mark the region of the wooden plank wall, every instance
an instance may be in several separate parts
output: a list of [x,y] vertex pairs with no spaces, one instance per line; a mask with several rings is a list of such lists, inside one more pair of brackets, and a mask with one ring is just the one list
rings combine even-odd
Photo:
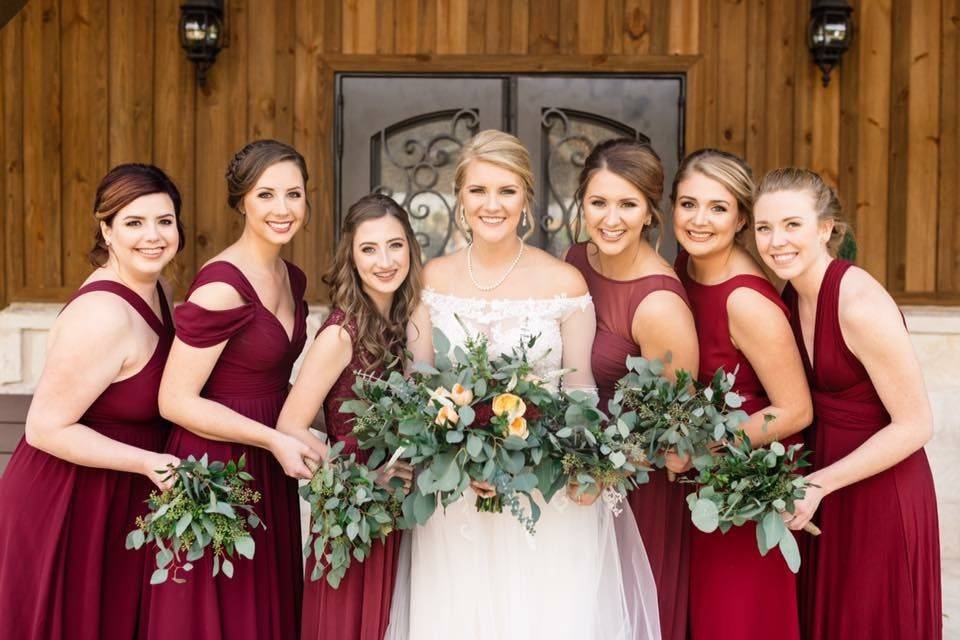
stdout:
[[228,43],[201,89],[177,42],[178,0],[32,0],[0,33],[0,224],[1,304],[14,300],[63,300],[88,271],[84,259],[93,228],[89,212],[97,181],[111,164],[130,160],[153,161],[168,170],[183,190],[185,222],[191,236],[180,260],[183,281],[236,235],[241,221],[227,209],[223,173],[231,154],[251,138],[270,136],[294,143],[306,157],[313,173],[310,188],[315,217],[286,252],[311,277],[310,298],[324,295],[315,285],[332,252],[330,125],[333,107],[325,59],[351,57],[378,68],[385,56],[416,56],[418,69],[462,60],[462,70],[501,67],[510,53],[582,70],[616,61],[629,68],[632,56],[700,55],[691,73],[695,90],[687,114],[687,149],[710,145],[744,155],[759,174],[778,165],[797,164],[818,170],[837,184],[858,231],[859,261],[904,301],[960,305],[960,36],[960,0],[853,0],[857,29],[853,47],[825,90],[804,43],[810,2],[791,0],[226,0]]

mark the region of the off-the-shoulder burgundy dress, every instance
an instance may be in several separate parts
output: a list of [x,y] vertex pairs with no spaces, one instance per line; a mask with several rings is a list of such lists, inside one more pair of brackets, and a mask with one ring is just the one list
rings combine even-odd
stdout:
[[[690,634],[692,640],[795,640],[799,638],[796,580],[780,554],[775,549],[762,558],[757,548],[755,524],[731,528],[725,535],[718,531],[708,534],[692,528],[690,582]],[[692,307],[698,334],[700,353],[699,379],[706,384],[720,367],[729,372],[737,371],[735,391],[744,397],[743,410],[751,415],[769,405],[769,399],[749,361],[731,342],[726,298],[735,290],[744,287],[757,291],[787,313],[786,308],[776,290],[765,278],[753,275],[739,275],[714,285],[699,284],[688,275],[688,253],[680,252],[675,269],[686,288]],[[802,436],[797,434],[783,441],[785,445],[801,441]]]
[[[942,637],[941,584],[937,506],[933,478],[923,448],[887,470],[832,493],[822,500],[814,519],[824,532],[817,538],[805,540],[800,576],[801,623],[804,637],[813,640],[849,639],[854,640],[933,640]],[[782,296],[793,313],[792,326],[802,355],[812,392],[815,426],[805,434],[812,452],[813,469],[823,468],[844,457],[890,423],[890,418],[865,368],[845,344],[839,324],[840,282],[852,263],[835,259],[828,267],[819,292],[815,319],[812,363],[807,353],[798,316],[796,291],[788,284]]]
[[[135,518],[146,510],[144,503],[154,486],[144,475],[76,465],[34,448],[21,439],[0,482],[0,636],[21,640],[127,640],[136,637],[141,603],[140,585],[153,557],[145,550],[125,550],[125,535],[135,527]],[[160,338],[148,363],[138,373],[108,386],[77,422],[121,443],[153,451],[162,451],[170,432],[169,424],[160,415],[157,400],[160,381],[173,338],[173,323],[163,291],[158,284],[162,314],[162,322],[146,302],[126,286],[112,281],[95,281],[79,289],[70,300],[94,291],[114,293],[132,306]]]
[[[401,537],[400,532],[394,532],[388,536],[386,543],[374,543],[370,554],[362,564],[354,563],[347,572],[337,589],[332,589],[324,578],[314,582],[309,579],[315,562],[313,554],[307,562],[302,635],[302,640],[325,640],[339,638],[354,640],[383,640],[389,621],[397,559]],[[329,391],[323,405],[325,423],[328,435],[333,442],[345,441],[343,456],[354,452],[360,461],[366,461],[367,452],[359,450],[352,434],[352,415],[340,413],[340,407],[344,401],[355,397],[352,388],[356,379],[355,372],[364,370],[364,364],[357,346],[356,329],[341,310],[334,308],[319,331],[331,326],[340,326],[350,334],[354,345],[354,353],[350,362]],[[384,373],[382,367],[373,373]]]
[[[628,499],[640,532],[657,588],[661,633],[663,640],[686,640],[687,630],[689,569],[690,518],[685,498],[690,485],[670,481],[664,471],[650,473],[650,481],[629,493]],[[591,356],[592,372],[598,388],[601,409],[605,411],[615,392],[616,383],[627,373],[626,357],[643,355],[633,338],[632,325],[637,308],[648,295],[656,291],[671,291],[689,305],[683,286],[677,279],[662,275],[653,275],[626,281],[619,281],[604,277],[589,264],[586,251],[587,243],[570,246],[566,259],[583,274],[594,302],[597,318],[597,329]]]
[[[172,581],[149,587],[144,636],[153,640],[176,638],[251,640],[266,638],[291,639],[299,637],[303,580],[298,483],[287,476],[269,451],[256,447],[207,439],[174,425],[167,451],[180,457],[209,455],[210,460],[235,460],[246,454],[247,470],[255,477],[251,486],[263,495],[255,510],[267,527],[253,530],[256,549],[254,560],[237,559],[233,578],[213,576],[210,554],[196,564],[181,585]],[[201,395],[273,429],[287,394],[292,367],[305,344],[307,307],[303,299],[306,283],[305,275],[294,265],[286,263],[296,312],[291,337],[277,318],[261,302],[253,286],[236,266],[226,261],[214,261],[200,270],[186,296],[207,283],[223,282],[235,288],[246,303],[233,309],[212,311],[188,301],[176,308],[177,338],[190,346],[204,348],[227,342],[202,391]]]

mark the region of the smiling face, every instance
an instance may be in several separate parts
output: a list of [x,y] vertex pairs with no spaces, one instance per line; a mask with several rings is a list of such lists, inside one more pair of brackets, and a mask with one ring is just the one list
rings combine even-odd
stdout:
[[283,245],[290,241],[303,224],[306,216],[306,200],[303,176],[297,164],[291,161],[283,161],[271,165],[265,169],[250,191],[243,196],[241,209],[246,217],[246,225],[248,230],[272,244]]
[[811,194],[804,191],[792,190],[766,193],[759,197],[754,208],[754,229],[757,248],[763,260],[781,279],[790,280],[805,272],[808,268],[829,255],[827,245],[833,226],[833,220],[819,221]]
[[645,197],[633,184],[609,170],[603,169],[596,172],[591,179],[584,194],[583,209],[584,221],[591,239],[602,253],[611,256],[618,255],[642,241],[642,233],[645,226],[650,224],[652,215]]
[[410,270],[410,249],[403,225],[391,215],[387,214],[380,217],[367,220],[358,225],[353,236],[352,255],[355,267],[362,283],[363,290],[372,297],[387,295],[391,297],[404,282]]
[[124,271],[141,274],[144,278],[157,277],[178,252],[179,238],[173,201],[166,193],[154,193],[137,198],[116,213],[109,224],[101,221],[101,232],[109,248],[111,259],[115,259]]
[[464,183],[460,193],[460,200],[466,222],[470,229],[475,240],[479,239],[491,244],[501,242],[515,237],[523,210],[527,203],[522,181],[520,176],[508,170],[481,160],[474,160],[466,167]]
[[698,172],[693,172],[677,185],[673,216],[675,235],[682,246],[692,257],[703,257],[729,250],[734,243],[736,234],[745,224],[744,216],[740,212],[736,198],[723,184]]

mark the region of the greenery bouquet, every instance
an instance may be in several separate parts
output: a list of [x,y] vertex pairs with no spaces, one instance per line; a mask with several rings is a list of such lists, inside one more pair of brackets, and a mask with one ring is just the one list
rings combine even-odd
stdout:
[[[806,459],[808,452],[801,452],[802,444],[794,444],[787,447],[776,440],[766,447],[753,448],[748,437],[741,430],[736,440],[726,442],[724,455],[718,455],[711,466],[701,469],[697,478],[698,490],[687,497],[693,523],[700,530],[709,533],[719,528],[725,534],[732,526],[741,526],[748,522],[756,522],[757,542],[760,553],[765,556],[769,550],[777,546],[790,569],[796,574],[800,565],[799,549],[795,538],[781,517],[781,512],[793,512],[795,501],[803,498],[808,484],[798,470],[809,465]],[[819,530],[811,523],[803,528],[816,536]]]
[[740,425],[747,420],[747,414],[739,409],[744,399],[732,390],[735,383],[735,373],[726,373],[720,368],[707,385],[696,382],[685,370],[677,370],[675,383],[663,376],[665,368],[663,361],[630,356],[626,362],[629,372],[619,381],[613,404],[614,412],[641,434],[636,441],[646,446],[645,456],[655,467],[665,466],[664,453],[673,449],[679,456],[689,456],[696,469],[703,469],[713,464],[712,446],[735,435]]
[[[533,364],[527,356],[537,337],[518,345],[511,353],[490,357],[485,336],[468,336],[464,346],[452,349],[446,335],[434,329],[435,366],[418,364],[409,380],[395,371],[387,379],[360,375],[353,389],[358,399],[346,402],[340,410],[355,414],[354,433],[363,449],[372,449],[370,464],[374,467],[388,457],[407,459],[419,471],[415,485],[403,502],[402,513],[408,523],[425,524],[440,503],[444,507],[459,499],[471,480],[490,483],[496,487],[495,498],[478,498],[475,505],[479,511],[500,512],[506,506],[531,534],[541,511],[530,493],[538,488],[547,501],[563,483],[560,465],[550,453],[547,423],[557,418],[557,394],[533,375]],[[527,509],[520,502],[521,495],[526,498]]]
[[337,442],[329,451],[327,460],[314,473],[311,481],[300,488],[300,493],[311,507],[311,526],[303,549],[305,559],[313,554],[316,560],[310,578],[315,581],[326,575],[327,583],[336,590],[353,560],[363,562],[370,554],[373,543],[386,540],[387,535],[397,528],[403,497],[402,487],[387,488],[377,483],[377,472],[356,461],[356,455],[342,456],[344,442]]
[[650,467],[646,457],[646,435],[637,429],[637,417],[635,411],[607,416],[598,409],[596,395],[573,390],[562,398],[560,412],[563,418],[554,423],[558,428],[550,434],[556,456],[560,459],[565,480],[575,487],[577,496],[586,495],[601,496],[606,504],[618,515],[621,509],[620,504],[630,489],[648,481]]
[[198,460],[191,456],[169,471],[177,477],[173,487],[160,493],[152,492],[147,501],[149,512],[136,520],[137,527],[127,535],[126,544],[127,549],[140,549],[144,544],[152,543],[157,547],[156,568],[150,579],[151,584],[163,583],[169,578],[176,582],[184,582],[177,572],[192,570],[194,562],[202,558],[208,548],[212,549],[214,577],[221,572],[229,578],[233,576],[234,566],[231,559],[235,555],[253,559],[256,545],[249,532],[256,527],[266,528],[252,507],[260,500],[260,494],[246,485],[254,478],[244,470],[245,460],[244,455],[236,462],[208,461],[206,454]]

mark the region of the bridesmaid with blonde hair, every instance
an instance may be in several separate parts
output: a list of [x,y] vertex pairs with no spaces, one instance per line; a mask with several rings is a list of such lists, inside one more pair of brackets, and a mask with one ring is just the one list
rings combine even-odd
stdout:
[[[676,270],[685,287],[692,307],[699,341],[699,379],[706,384],[719,368],[736,373],[735,391],[744,397],[742,408],[750,417],[743,427],[755,447],[776,439],[788,445],[802,440],[800,432],[812,419],[811,402],[799,353],[793,338],[786,307],[758,264],[743,245],[752,208],[754,186],[751,171],[743,160],[722,150],[702,149],[685,158],[678,171],[672,192],[675,234],[683,249],[676,262]],[[786,640],[799,639],[795,577],[777,553],[760,556],[756,543],[755,524],[749,523],[722,533],[718,531],[709,534],[693,529],[691,544],[690,593],[690,635],[693,640],[765,640],[771,637]]]
[[865,271],[834,256],[847,231],[836,192],[814,172],[789,167],[769,172],[759,184],[753,226],[760,255],[777,276],[789,281],[782,295],[791,313],[791,323],[813,394],[815,427],[806,434],[807,445],[813,450],[813,471],[806,477],[812,485],[787,521],[791,529],[799,530],[814,517],[824,533],[804,548],[800,585],[801,621],[805,637],[814,640],[933,640],[943,637],[938,517],[933,478],[923,447],[933,434],[933,420],[922,372],[899,309],[885,288]]

